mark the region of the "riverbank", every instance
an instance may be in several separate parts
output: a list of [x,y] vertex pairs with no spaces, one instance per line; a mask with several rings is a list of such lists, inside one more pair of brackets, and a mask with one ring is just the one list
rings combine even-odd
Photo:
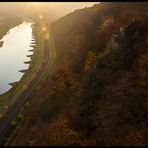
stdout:
[[[11,105],[4,108],[7,112],[6,113],[0,121],[0,133],[4,133],[0,135],[0,143],[2,146],[5,142],[4,141],[8,138],[6,138],[10,131],[12,130],[14,131],[16,126],[15,119],[14,117],[19,118],[20,118],[20,115],[16,116],[18,112],[18,110],[24,110],[26,106],[30,101],[32,97],[32,96],[39,88],[39,84],[43,82],[42,81],[46,72],[47,72],[49,65],[51,65],[49,58],[48,58],[46,62],[45,59],[47,58],[44,58],[45,54],[45,48],[47,54],[47,48],[49,44],[49,41],[45,39],[44,33],[42,30],[43,24],[40,22],[36,22],[35,31],[36,29],[37,33],[35,37],[36,41],[40,44],[36,44],[36,49],[38,49],[43,52],[40,53],[41,56],[44,61],[40,63],[41,65],[36,64],[36,67],[37,65],[39,69],[36,68],[36,73],[33,74],[31,78],[30,76],[30,84],[29,82],[26,88],[26,84],[23,91],[20,90],[19,93],[16,94],[10,98],[14,100],[10,102],[13,102]],[[43,45],[43,48],[41,48],[41,45]],[[45,61],[47,64],[44,64]],[[28,71],[26,74],[28,75]],[[15,97],[15,101],[14,99]],[[11,101],[7,101],[9,102]],[[13,136],[13,133],[12,134]]]
[[42,50],[40,49],[43,49],[43,39],[41,38],[42,34],[41,36],[42,32],[40,28],[39,30],[40,25],[36,24],[33,24],[32,27],[32,33],[34,38],[36,42],[36,45],[33,46],[34,50],[34,54],[31,57],[30,65],[28,70],[26,71],[20,81],[16,82],[15,85],[13,85],[12,89],[11,89],[7,92],[1,95],[0,96],[0,111],[4,111],[5,113],[5,108],[6,104],[9,105],[10,103],[10,105],[16,100],[12,100],[11,97],[18,94],[20,92],[27,86],[28,83],[29,85],[30,80],[35,74],[38,70],[39,67],[42,62],[41,58],[42,54]]

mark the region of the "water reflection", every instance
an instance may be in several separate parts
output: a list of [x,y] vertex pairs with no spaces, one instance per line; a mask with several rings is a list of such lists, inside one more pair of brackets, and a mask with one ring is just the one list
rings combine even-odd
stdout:
[[12,83],[16,81],[19,81],[23,75],[23,73],[19,72],[19,70],[26,69],[28,69],[29,65],[30,64],[25,64],[24,62],[32,60],[30,59],[31,58],[26,56],[34,53],[28,50],[34,49],[29,45],[32,43],[32,27],[31,29],[32,22],[28,22],[24,21],[22,24],[9,30],[5,36],[0,40],[4,42],[2,47],[0,49],[0,94],[1,94],[9,90],[12,86],[9,85],[9,83]]

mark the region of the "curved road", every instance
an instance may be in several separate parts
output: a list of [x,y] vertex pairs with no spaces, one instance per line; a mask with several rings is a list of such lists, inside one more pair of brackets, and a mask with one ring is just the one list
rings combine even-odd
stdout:
[[14,101],[15,100],[11,106],[10,106],[5,114],[0,120],[0,145],[3,145],[5,140],[5,136],[8,134],[9,130],[11,127],[11,123],[14,118],[18,115],[18,113],[20,110],[24,105],[31,97],[35,91],[40,82],[44,80],[45,78],[45,77],[49,71],[51,72],[50,75],[51,76],[54,71],[55,65],[56,53],[54,48],[54,44],[51,33],[50,31],[49,36],[49,40],[45,39],[44,42],[44,52],[49,54],[43,55],[46,56],[50,56],[45,58],[47,58],[45,62],[43,63],[42,64],[39,70],[36,74],[34,78],[31,81],[26,89],[25,89],[19,94],[13,97]]

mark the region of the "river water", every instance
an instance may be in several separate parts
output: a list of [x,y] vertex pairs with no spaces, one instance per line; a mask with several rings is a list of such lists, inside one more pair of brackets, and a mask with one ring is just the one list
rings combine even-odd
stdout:
[[9,84],[20,80],[22,77],[24,73],[18,71],[22,70],[27,69],[29,68],[29,64],[28,64],[23,63],[31,60],[31,58],[26,56],[28,55],[32,55],[34,51],[30,52],[29,50],[34,50],[32,49],[34,48],[29,46],[33,43],[34,43],[34,39],[32,33],[32,24],[34,23],[25,21],[23,23],[9,30],[5,36],[0,40],[4,42],[2,47],[0,47],[0,95],[6,92],[12,88],[11,84],[10,86]]

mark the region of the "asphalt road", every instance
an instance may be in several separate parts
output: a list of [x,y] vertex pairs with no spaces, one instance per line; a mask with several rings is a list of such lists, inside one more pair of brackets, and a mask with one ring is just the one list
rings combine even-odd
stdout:
[[17,116],[20,110],[25,104],[28,100],[30,100],[32,95],[33,95],[36,90],[37,86],[39,85],[41,81],[45,80],[45,74],[46,76],[48,72],[51,71],[50,75],[53,73],[55,66],[56,53],[55,52],[54,45],[51,34],[49,32],[49,40],[45,39],[44,42],[45,43],[44,50],[45,54],[44,54],[43,58],[46,58],[45,59],[41,66],[39,70],[36,74],[35,76],[28,85],[26,89],[25,89],[19,94],[13,97],[14,101],[15,100],[11,106],[10,105],[7,111],[4,116],[0,119],[0,145],[3,145],[4,143],[5,138],[9,131],[11,127],[11,123],[13,119]]

